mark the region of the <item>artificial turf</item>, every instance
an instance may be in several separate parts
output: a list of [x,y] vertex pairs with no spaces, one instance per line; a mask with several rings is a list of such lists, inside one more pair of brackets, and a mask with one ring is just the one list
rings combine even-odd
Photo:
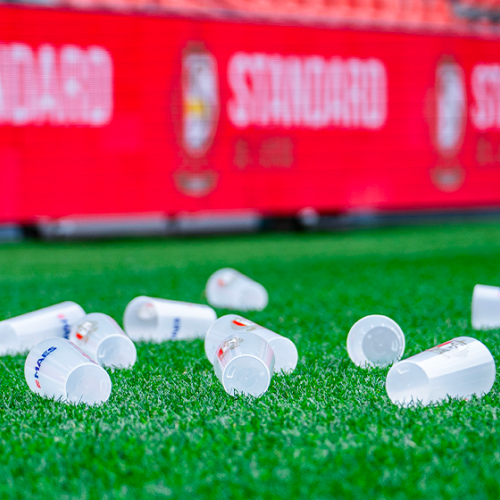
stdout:
[[98,408],[67,405],[38,397],[27,388],[23,370],[25,356],[0,358],[0,498],[131,499],[181,498],[268,499],[500,499],[500,384],[498,379],[489,395],[469,401],[449,401],[433,407],[400,408],[391,404],[384,388],[387,369],[362,370],[351,364],[344,344],[349,327],[365,314],[383,313],[398,321],[406,335],[405,357],[462,334],[477,337],[487,345],[500,362],[500,330],[474,332],[470,325],[470,300],[475,283],[500,285],[500,224],[483,224],[442,227],[390,229],[340,234],[293,234],[242,236],[206,239],[125,241],[86,243],[25,243],[0,247],[0,320],[69,299],[79,303],[88,312],[106,312],[120,322],[126,304],[138,294],[205,303],[204,286],[209,275],[220,267],[233,266],[267,286],[271,300],[265,311],[245,314],[251,319],[294,340],[301,355],[297,369],[290,375],[273,378],[269,391],[259,399],[231,397],[224,392],[204,354],[202,340],[138,344],[138,362],[132,370],[112,373],[113,389],[109,402]]

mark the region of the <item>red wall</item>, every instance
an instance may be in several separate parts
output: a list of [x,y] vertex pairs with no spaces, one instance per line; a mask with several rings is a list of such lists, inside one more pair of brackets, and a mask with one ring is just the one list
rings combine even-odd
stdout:
[[30,221],[37,217],[93,213],[166,212],[253,208],[267,214],[292,213],[309,205],[326,212],[359,209],[398,209],[464,207],[500,204],[500,41],[443,35],[254,24],[238,22],[0,7],[0,220]]

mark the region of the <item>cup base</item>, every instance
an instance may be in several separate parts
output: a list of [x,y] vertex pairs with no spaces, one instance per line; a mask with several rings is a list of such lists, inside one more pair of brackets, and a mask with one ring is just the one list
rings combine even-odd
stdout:
[[405,344],[404,334],[398,324],[393,320],[383,315],[369,315],[359,320],[353,325],[348,334],[347,341],[347,348],[348,354],[352,361],[358,366],[365,368],[376,366],[381,367],[390,365],[398,361],[404,352]]
[[398,336],[391,328],[384,326],[376,326],[367,332],[362,341],[362,349],[364,354],[369,361],[375,365],[380,366],[387,366],[394,362],[399,354],[400,348],[400,344]]
[[228,394],[233,395],[237,392],[243,394],[259,397],[267,391],[270,383],[270,375],[267,367],[260,359],[247,355],[243,355],[235,358],[226,366],[222,376],[223,386]]

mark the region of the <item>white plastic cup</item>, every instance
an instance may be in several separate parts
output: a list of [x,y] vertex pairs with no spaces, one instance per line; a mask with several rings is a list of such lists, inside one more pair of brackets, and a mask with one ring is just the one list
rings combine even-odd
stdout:
[[5,320],[0,322],[0,355],[22,353],[31,349],[40,342],[45,339],[59,337],[68,339],[73,324],[85,315],[85,311],[78,304],[68,301]]
[[136,347],[132,341],[121,328],[115,320],[106,314],[98,313],[90,313],[81,318],[73,327],[71,331],[69,340],[102,366],[113,368],[130,368],[135,364],[137,357]]
[[453,398],[467,399],[475,395],[480,397],[490,391],[495,380],[496,371],[494,359],[486,346],[476,339],[464,336],[456,338],[397,363],[390,369],[386,381],[386,387],[387,393],[392,402],[403,405],[419,402],[425,405],[443,400],[449,396]]
[[222,341],[229,336],[239,332],[252,333],[259,336],[268,342],[272,348],[275,356],[275,360],[274,369],[275,373],[290,372],[294,370],[298,361],[298,353],[295,345],[291,340],[246,319],[234,314],[230,314],[222,317],[215,321],[209,329],[205,338],[205,353],[210,362],[214,365],[216,352]]
[[110,395],[112,386],[110,378],[106,371],[86,354],[71,342],[63,338],[53,338],[42,341],[31,350],[25,362],[25,378],[31,390],[39,395],[69,403],[84,403],[90,405],[98,405],[108,400]]
[[500,288],[492,286],[480,285],[479,284],[474,287],[472,299],[471,316],[471,321],[473,329],[489,329],[500,328]]
[[209,328],[217,318],[215,311],[209,306],[178,301],[141,296],[134,299],[127,305],[124,315],[124,330],[133,341],[142,341],[161,342],[169,340],[184,340],[196,338],[204,338]]
[[268,305],[268,294],[265,288],[260,284],[239,272],[234,269],[229,268],[225,268],[217,271],[209,277],[206,287],[206,294],[209,304],[215,307],[222,308],[246,311],[251,310],[262,310]]
[[399,360],[404,353],[405,345],[405,337],[403,331],[395,321],[388,317],[383,315],[369,315],[359,320],[353,325],[348,334],[347,341],[347,348],[348,354],[351,359],[356,365],[361,367],[388,366]]
[[244,332],[240,332],[227,337],[219,346],[216,353],[214,365],[214,371],[227,393],[233,396],[237,393],[259,397],[267,391],[274,371],[275,356],[272,348],[266,340],[256,334]]

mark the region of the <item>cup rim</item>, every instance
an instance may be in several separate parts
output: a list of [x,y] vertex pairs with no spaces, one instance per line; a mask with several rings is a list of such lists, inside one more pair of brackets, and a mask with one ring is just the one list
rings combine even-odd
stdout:
[[[118,339],[122,342],[125,342],[128,346],[132,345],[135,351],[134,361],[125,368],[132,368],[136,362],[137,356],[137,350],[135,344],[129,336],[125,334],[126,335],[117,332],[103,338],[98,344],[96,348],[96,358],[98,358],[99,350],[103,344],[111,339]],[[106,368],[117,368],[119,367],[109,365],[105,365]],[[95,359],[99,366],[102,366],[98,359]]]

